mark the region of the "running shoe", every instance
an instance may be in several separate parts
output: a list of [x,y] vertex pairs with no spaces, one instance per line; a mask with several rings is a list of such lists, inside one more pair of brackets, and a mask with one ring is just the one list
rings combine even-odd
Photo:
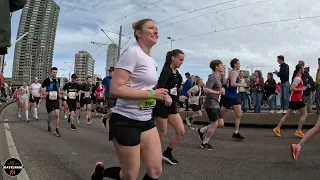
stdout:
[[162,159],[169,163],[169,164],[173,165],[177,165],[178,163],[178,161],[174,158],[172,154],[166,151],[163,153]]
[[91,175],[91,180],[103,180],[104,176],[103,178],[104,166],[102,162],[97,162],[95,166],[95,168]]
[[39,119],[40,118],[36,117],[36,121],[39,121]]
[[304,137],[304,133],[300,130],[301,131],[296,131],[295,134],[295,136],[302,138]]
[[278,128],[274,128],[273,130],[275,134],[279,137],[281,137],[280,129]]
[[204,133],[201,133],[200,128],[198,128],[197,131],[199,135],[199,138],[202,142],[204,139]]
[[27,119],[26,118],[26,122],[29,122],[31,120]]
[[70,123],[70,113],[68,116],[68,123]]
[[298,146],[298,144],[292,144],[291,147],[291,154],[293,159],[296,160],[297,160],[300,150]]
[[87,125],[92,125],[94,123],[90,120],[88,120],[87,123]]
[[71,129],[72,131],[76,131],[77,130],[74,124],[71,124]]
[[233,138],[239,140],[243,140],[244,138],[245,137],[241,136],[239,132],[238,133],[234,133],[232,136]]
[[19,112],[18,116],[20,119],[22,117],[20,113]]
[[199,146],[203,149],[208,150],[213,150],[213,147],[208,143],[203,144],[203,143]]
[[51,127],[49,125],[48,128],[48,133],[52,133]]
[[61,135],[58,128],[56,128],[55,134],[57,137],[61,137]]

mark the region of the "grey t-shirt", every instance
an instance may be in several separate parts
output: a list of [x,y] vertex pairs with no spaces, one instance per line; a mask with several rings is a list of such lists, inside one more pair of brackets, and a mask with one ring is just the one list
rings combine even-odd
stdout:
[[[207,94],[206,92],[206,99],[204,104],[204,108],[210,108],[219,109],[220,107],[219,103],[220,101],[220,95],[211,94]],[[206,83],[206,88],[212,89],[214,91],[220,91],[222,87],[222,83],[221,82],[220,77],[219,77],[215,74],[211,74],[210,76],[209,74],[208,81]]]

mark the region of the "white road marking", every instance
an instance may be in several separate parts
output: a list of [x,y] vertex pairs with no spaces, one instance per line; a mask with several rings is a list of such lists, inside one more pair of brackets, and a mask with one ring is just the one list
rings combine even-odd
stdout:
[[[4,123],[5,133],[7,142],[10,155],[13,158],[15,158],[21,161],[22,165],[23,163],[19,155],[16,147],[11,133],[9,129],[9,125],[8,123]],[[25,169],[26,168],[23,168],[20,173],[17,177],[17,180],[30,180]],[[5,109],[3,109],[1,115],[1,119],[3,119],[3,113]],[[8,119],[5,119],[5,121],[8,121]]]

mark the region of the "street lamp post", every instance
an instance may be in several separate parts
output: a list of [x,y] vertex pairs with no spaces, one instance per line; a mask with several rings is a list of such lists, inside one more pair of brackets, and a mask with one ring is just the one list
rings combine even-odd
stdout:
[[166,38],[169,39],[171,42],[171,52],[172,50],[172,42],[175,40],[173,38],[169,37]]

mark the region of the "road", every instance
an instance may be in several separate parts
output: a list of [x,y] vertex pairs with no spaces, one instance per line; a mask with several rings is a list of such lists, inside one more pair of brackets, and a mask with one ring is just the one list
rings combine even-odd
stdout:
[[[193,180],[197,179],[206,180],[257,180],[283,179],[298,180],[313,180],[319,178],[320,156],[319,136],[310,141],[303,149],[299,160],[295,163],[290,156],[290,144],[299,140],[293,137],[294,129],[284,129],[282,132],[283,138],[275,138],[271,129],[262,129],[242,128],[241,132],[246,138],[244,142],[233,141],[231,137],[232,133],[232,127],[226,127],[218,130],[214,138],[209,142],[216,148],[212,151],[208,151],[200,149],[197,134],[194,130],[186,129],[186,133],[178,147],[174,152],[180,163],[176,166],[172,166],[165,163],[163,165],[164,170],[161,179],[166,180]],[[118,161],[111,143],[108,139],[107,129],[103,127],[98,117],[92,119],[95,123],[91,126],[84,124],[76,124],[78,131],[71,131],[67,122],[63,119],[60,128],[62,136],[59,138],[47,133],[46,117],[44,107],[40,108],[40,122],[35,122],[25,123],[17,117],[17,111],[16,106],[12,104],[3,110],[2,118],[17,122],[15,123],[10,123],[4,126],[4,122],[0,124],[0,154],[2,163],[12,155],[16,149],[20,157],[25,168],[25,171],[30,180],[88,180],[96,161],[103,161],[106,167],[111,166],[118,165]],[[173,132],[171,127],[165,140],[164,145],[168,142]],[[140,180],[145,172],[145,168],[142,164]],[[3,172],[3,179],[18,179],[9,177]],[[13,146],[8,134],[12,134],[15,147]],[[25,178],[18,178],[22,179],[29,180]]]

